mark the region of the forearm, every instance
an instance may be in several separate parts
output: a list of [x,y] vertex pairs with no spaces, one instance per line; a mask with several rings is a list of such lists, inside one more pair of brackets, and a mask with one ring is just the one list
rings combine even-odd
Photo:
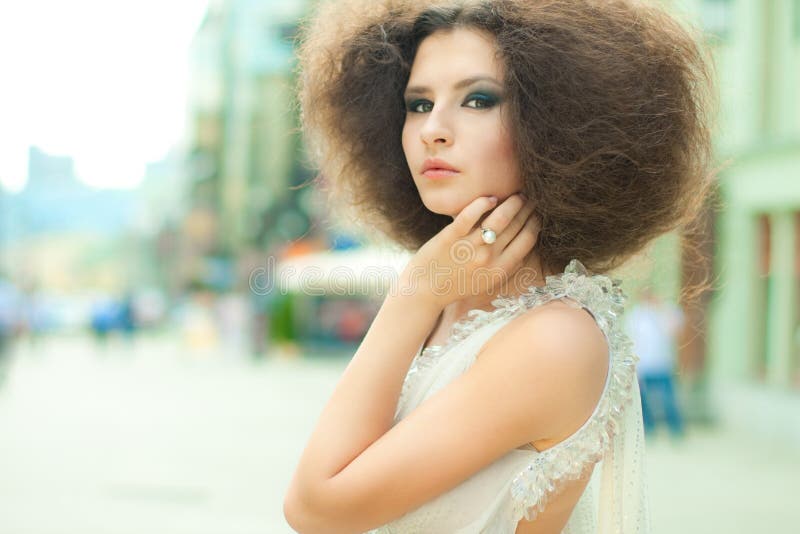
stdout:
[[332,395],[323,410],[299,462],[290,490],[296,496],[308,498],[391,428],[403,381],[415,352],[433,327],[441,308],[431,300],[399,291],[386,298],[357,351],[346,368]]

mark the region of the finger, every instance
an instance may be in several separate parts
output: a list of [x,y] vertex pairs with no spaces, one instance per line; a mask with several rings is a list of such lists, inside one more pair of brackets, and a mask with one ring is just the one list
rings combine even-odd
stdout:
[[482,196],[475,199],[470,203],[458,214],[450,225],[456,233],[458,237],[466,236],[473,228],[484,213],[496,206],[497,202],[496,197],[486,197]]
[[[480,224],[480,226],[493,230],[498,238],[502,235],[520,209],[524,207],[525,201],[522,196],[518,194],[514,194],[509,197],[487,216]],[[476,231],[480,234],[480,228]]]
[[527,201],[523,206],[514,216],[512,220],[508,225],[503,232],[498,235],[495,245],[501,251],[508,245],[523,227],[525,223],[534,212],[535,204],[531,201]]
[[537,214],[532,214],[512,240],[502,251],[498,259],[501,263],[517,264],[523,260],[531,251],[537,242],[540,230],[540,222]]

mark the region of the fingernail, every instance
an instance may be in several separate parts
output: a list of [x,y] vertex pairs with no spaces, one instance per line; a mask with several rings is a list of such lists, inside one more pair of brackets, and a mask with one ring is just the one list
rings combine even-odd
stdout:
[[496,203],[498,200],[499,199],[495,196],[490,196],[489,199],[492,203]]

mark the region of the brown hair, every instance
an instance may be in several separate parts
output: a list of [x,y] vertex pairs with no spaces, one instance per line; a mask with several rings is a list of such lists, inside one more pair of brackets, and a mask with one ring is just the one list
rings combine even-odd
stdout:
[[535,200],[542,225],[536,248],[546,271],[561,272],[571,258],[577,258],[592,271],[605,272],[616,268],[661,234],[696,221],[713,184],[710,111],[716,107],[711,60],[688,29],[659,8],[631,0],[604,0],[366,1],[338,0],[321,3],[302,29],[299,53],[299,99],[302,121],[312,158],[322,171],[318,182],[335,204],[354,209],[366,228],[371,226],[408,249],[416,250],[453,219],[427,210],[421,200],[405,159],[400,137],[405,117],[403,94],[417,47],[424,38],[436,31],[462,26],[492,33],[505,66],[505,83],[513,141],[528,197]]

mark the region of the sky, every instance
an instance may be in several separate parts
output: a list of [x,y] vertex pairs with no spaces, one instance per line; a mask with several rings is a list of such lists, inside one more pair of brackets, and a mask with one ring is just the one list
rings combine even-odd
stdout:
[[0,4],[0,183],[6,190],[19,191],[26,180],[28,146],[35,145],[49,153],[74,157],[78,178],[84,183],[98,187],[128,188],[137,186],[142,180],[146,162],[161,160],[170,149],[181,141],[185,124],[189,44],[205,12],[208,0],[8,0]]

